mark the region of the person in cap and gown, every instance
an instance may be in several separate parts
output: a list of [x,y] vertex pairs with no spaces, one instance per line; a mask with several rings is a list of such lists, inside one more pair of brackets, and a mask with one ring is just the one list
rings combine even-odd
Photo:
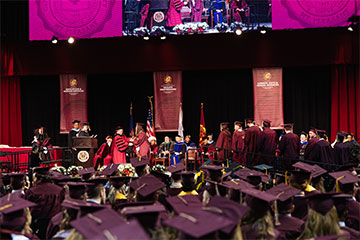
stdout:
[[43,240],[46,236],[46,232],[50,219],[62,210],[60,205],[64,198],[65,194],[64,189],[50,182],[49,174],[49,168],[45,167],[39,167],[34,169],[33,180],[34,186],[27,190],[25,194],[25,199],[29,201],[33,202],[37,204],[37,206],[31,208],[31,214],[33,219],[31,227],[36,235]]
[[300,141],[298,135],[297,135],[292,132],[293,126],[292,124],[286,124],[284,125],[285,133],[286,133],[281,139],[279,143],[279,155],[284,158],[282,158],[282,163],[283,169],[287,171],[291,169],[292,161],[293,161],[299,157],[300,147]]
[[271,124],[271,120],[264,120],[263,123],[263,131],[260,132],[257,139],[257,152],[260,154],[264,154],[262,155],[258,155],[257,159],[261,159],[256,163],[259,163],[255,165],[262,164],[266,164],[272,166],[273,166],[273,164],[276,148],[277,143],[276,142],[276,138],[277,134],[274,130],[270,129]]
[[71,123],[73,124],[73,128],[69,131],[68,138],[68,146],[72,151],[72,165],[74,164],[77,158],[77,151],[75,147],[73,145],[73,139],[74,137],[78,137],[80,130],[80,122],[79,120],[75,120]]
[[89,130],[90,132],[90,126],[88,122],[84,122],[82,125],[82,129],[80,131],[78,136],[81,137],[89,137],[90,135]]
[[182,190],[178,195],[178,196],[193,195],[198,195],[197,191],[195,190],[196,186],[195,187],[195,182],[194,175],[195,177],[195,172],[191,171],[182,171],[180,173],[182,181]]
[[204,4],[203,0],[193,0],[195,1],[190,1],[191,17],[191,21],[194,22],[201,22],[202,18],[202,14],[204,9]]
[[304,159],[306,160],[310,160],[308,159],[313,158],[311,156],[314,145],[317,143],[319,139],[317,135],[317,131],[314,127],[310,128],[308,136],[309,136],[308,143],[305,150],[304,155]]
[[140,157],[145,157],[149,158],[150,156],[150,145],[148,141],[148,137],[147,137],[145,132],[143,128],[144,124],[140,123],[138,123],[136,124],[135,137],[133,143],[136,148],[137,154]]
[[334,160],[337,165],[345,165],[350,163],[350,158],[351,150],[349,144],[343,142],[346,136],[346,133],[338,132],[337,135],[337,141],[334,146],[334,152],[333,150],[334,156]]
[[232,145],[231,144],[231,134],[229,130],[229,123],[225,122],[220,124],[220,131],[221,131],[215,145],[217,152],[217,160],[220,162],[224,161],[230,158],[230,153],[232,152],[228,149],[231,149]]
[[[314,145],[311,156],[312,157],[308,160],[320,162],[321,163],[325,163],[334,164],[333,151],[329,142],[325,140],[326,135],[326,131],[324,130],[318,130],[319,137],[319,141]],[[326,165],[323,167],[330,171],[331,167]]]
[[261,131],[259,127],[255,125],[253,119],[247,119],[245,120],[247,127],[247,129],[245,133],[245,140],[244,138],[246,148],[247,156],[247,164],[255,166],[256,151],[257,147],[256,147],[258,135],[259,135]]
[[157,154],[161,157],[166,157],[167,159],[170,155],[170,150],[171,146],[173,143],[170,138],[169,136],[165,136],[164,138],[164,142],[163,142],[159,145],[158,152]]
[[171,155],[170,160],[171,161],[170,165],[175,165],[179,163],[184,163],[186,150],[186,146],[182,140],[182,137],[179,135],[178,134],[175,138],[175,144],[171,145],[170,152]]
[[233,161],[239,164],[243,164],[242,165],[246,164],[246,160],[245,145],[244,141],[245,135],[245,133],[242,128],[242,123],[238,121],[237,120],[234,124],[234,132],[232,138],[232,149],[238,151],[233,151]]
[[167,171],[171,173],[171,177],[172,181],[170,185],[170,186],[167,187],[166,192],[168,196],[177,196],[182,190],[181,177],[180,173],[184,170],[185,170],[185,165],[181,163],[178,164],[169,166],[167,169]]
[[104,164],[104,160],[110,153],[111,155],[111,147],[113,138],[111,136],[107,136],[105,140],[106,140],[106,142],[102,144],[95,154],[93,162],[94,164],[94,168],[98,170],[98,169],[104,165],[108,165],[106,164]]
[[210,159],[210,160],[214,160],[215,149],[214,145],[209,143],[209,139],[208,136],[202,138],[202,142],[200,146],[200,150],[202,158],[204,161],[204,162]]
[[306,132],[302,131],[304,132],[301,132],[300,137],[300,146],[299,159],[305,160],[304,159],[304,157],[306,149],[308,142],[308,138]]
[[24,198],[25,196],[26,177],[25,173],[11,173],[7,175],[11,176],[10,177],[10,182],[11,194],[17,195],[20,197]]
[[52,148],[52,146],[50,142],[51,138],[49,137],[48,136],[46,128],[42,126],[39,127],[39,128],[34,131],[34,139],[32,142],[32,150],[30,158],[31,160],[31,167],[33,167],[40,166],[40,162],[43,161],[50,160],[54,159],[53,153],[52,151],[48,151],[48,149]]
[[170,0],[169,5],[169,6],[166,17],[166,26],[171,27],[173,27],[179,24],[182,24],[181,14],[180,12],[182,8],[188,2],[184,2],[181,0]]
[[[123,127],[119,126],[115,129],[116,132],[113,139],[111,149],[112,163],[117,164],[126,163],[126,150],[130,143],[131,144],[132,144],[129,138],[125,136]],[[109,164],[108,160],[107,159],[107,164]]]

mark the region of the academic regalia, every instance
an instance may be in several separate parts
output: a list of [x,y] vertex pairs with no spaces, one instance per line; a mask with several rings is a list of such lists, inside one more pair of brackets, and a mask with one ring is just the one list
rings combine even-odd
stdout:
[[179,0],[171,0],[169,4],[169,8],[168,9],[166,19],[167,17],[166,26],[171,27],[173,27],[179,24],[182,24],[181,14],[180,12],[182,8],[184,5],[183,1]]
[[232,145],[231,144],[231,133],[227,130],[222,130],[217,140],[215,148],[219,148],[219,151],[217,153],[217,160],[219,161],[223,161],[229,158],[230,158],[230,150],[221,150],[224,149],[231,149]]
[[94,157],[94,162],[93,160],[94,166],[95,169],[97,166],[98,165],[102,166],[105,165],[109,165],[107,164],[109,163],[105,164],[104,160],[110,153],[111,155],[111,145],[109,146],[107,142],[105,143],[103,143],[97,151]]
[[282,165],[285,171],[286,170],[291,170],[292,160],[286,158],[290,158],[294,159],[299,157],[300,147],[300,141],[298,135],[290,132],[284,135],[281,139],[279,143],[279,146],[280,156],[284,157],[284,159],[282,159]]
[[243,152],[235,152],[234,150],[233,157],[233,161],[239,164],[246,164],[245,141],[244,143],[245,133],[243,130],[238,130],[233,133],[232,140],[232,145],[231,149],[241,151]]
[[60,227],[62,219],[62,212],[60,212],[53,217],[52,217],[47,228],[46,237],[46,239],[52,239],[52,238],[60,229]]
[[[334,164],[333,154],[333,150],[331,147],[330,143],[324,140],[325,139],[320,139],[314,146],[312,156],[312,158],[308,160],[315,161],[325,163],[329,163]],[[332,167],[324,166],[326,168],[330,168]]]
[[223,22],[223,18],[222,11],[224,10],[225,6],[225,2],[222,0],[212,0],[212,3],[211,10],[215,11],[214,12],[214,23],[216,24],[221,23]]
[[360,232],[354,229],[350,228],[346,226],[342,226],[342,224],[346,225],[345,224],[344,222],[340,222],[341,226],[340,224],[341,231],[342,229],[343,231],[348,233],[350,236],[349,240],[356,240],[360,239]]
[[275,227],[279,232],[279,239],[297,239],[297,237],[299,237],[303,230],[305,222],[303,220],[284,214],[280,214],[279,213],[278,218],[280,225]]
[[186,145],[182,142],[174,142],[176,143],[172,145],[170,152],[172,154],[170,159],[171,161],[171,165],[175,165],[179,163],[183,163],[184,161],[186,150]]
[[80,130],[79,135],[77,136],[82,137],[89,137],[90,136],[89,132],[84,130]]
[[252,165],[256,165],[254,161],[255,161],[255,157],[256,147],[258,135],[259,135],[261,131],[259,127],[257,126],[252,126],[246,130],[245,135],[245,139],[244,139],[247,153],[248,152],[251,152],[247,155],[247,159],[249,160]]
[[149,159],[150,149],[150,145],[148,141],[148,139],[145,132],[144,131],[140,131],[137,137],[138,138],[134,141],[134,145],[137,149],[139,146],[138,156],[144,157],[148,157]]
[[51,183],[47,182],[41,182],[27,191],[24,198],[39,205],[32,208],[31,211],[33,221],[32,222],[32,228],[35,234],[37,234],[41,238],[45,238],[46,233],[49,222],[51,218],[61,211],[61,203],[64,198],[64,192],[63,188]]
[[248,5],[247,4],[244,0],[235,1],[237,0],[233,1],[232,1],[230,5],[233,10],[233,17],[236,22],[243,22],[242,19],[242,14],[238,11],[236,9],[244,10],[245,13],[243,14],[248,17],[249,17]]
[[68,138],[68,144],[69,148],[72,148],[73,146],[73,142],[72,144],[73,138],[73,137],[77,137],[79,132],[80,132],[80,129],[77,129],[73,128],[73,129],[69,131]]
[[201,145],[200,148],[201,153],[203,153],[202,156],[203,157],[205,161],[209,159],[214,160],[214,158],[215,148],[213,144],[209,144],[209,143],[205,145]]
[[168,143],[164,142],[160,144],[158,150],[158,154],[160,154],[166,151],[170,152],[170,148],[173,142],[171,141]]
[[191,21],[194,22],[201,22],[202,18],[203,8],[204,10],[204,5],[203,0],[195,0],[193,1],[189,1],[190,6],[191,10]]
[[311,157],[313,148],[315,144],[320,140],[315,136],[316,137],[314,137],[308,141],[308,143],[305,150],[304,157],[305,160],[308,160],[313,157]]
[[126,152],[125,152],[129,144],[129,140],[128,139],[124,134],[122,135],[116,134],[113,140],[112,145],[114,145],[114,147],[112,149],[112,163],[118,164],[125,163],[126,163]]
[[275,156],[276,144],[277,146],[276,140],[276,136],[277,136],[275,131],[269,128],[265,128],[258,136],[257,141],[257,152],[261,154],[269,155],[271,156],[264,156],[258,155],[260,156],[256,159],[262,159],[257,163],[260,164],[266,164],[272,166],[273,166],[273,161]]
[[177,183],[172,183],[166,190],[167,195],[170,196],[175,196],[179,195],[180,192],[182,192],[182,188],[181,190],[182,186],[181,183],[175,184]]
[[141,19],[140,20],[140,27],[146,27],[146,21],[148,18],[149,11],[150,5],[148,2],[147,4],[145,4],[142,8],[140,12]]
[[333,152],[334,154],[334,160],[336,164],[341,165],[347,165],[349,162],[350,164],[350,158],[351,150],[348,144],[346,143],[341,143],[341,142],[335,144]]

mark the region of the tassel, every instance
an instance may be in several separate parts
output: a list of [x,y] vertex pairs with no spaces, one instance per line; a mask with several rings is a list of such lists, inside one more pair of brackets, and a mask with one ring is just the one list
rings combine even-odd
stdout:
[[341,192],[339,184],[339,180],[345,177],[343,176],[341,176],[337,178],[336,181],[336,192],[339,192],[337,193]]
[[288,171],[285,171],[285,184],[288,184],[288,179],[287,175]]
[[275,200],[274,203],[274,212],[275,222],[275,226],[279,226],[280,224],[279,220],[279,216],[277,204],[277,200]]
[[220,195],[217,183],[215,185],[216,195],[219,196],[220,196]]

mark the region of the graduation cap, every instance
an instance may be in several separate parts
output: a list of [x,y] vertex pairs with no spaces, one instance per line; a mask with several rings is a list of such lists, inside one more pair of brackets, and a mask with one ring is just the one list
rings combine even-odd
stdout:
[[172,219],[168,219],[163,222],[163,224],[174,228],[184,233],[188,236],[184,238],[200,238],[204,237],[204,239],[208,235],[229,226],[233,224],[232,221],[222,216],[213,213],[209,211],[203,211],[205,210],[198,210],[182,212],[177,216],[173,217]]
[[89,183],[93,183],[95,185],[105,185],[108,181],[108,179],[104,177],[94,177],[96,178],[89,179],[85,182]]
[[220,125],[223,127],[228,127],[229,126],[229,122],[222,122]]
[[165,184],[159,180],[159,179],[154,176],[150,174],[148,174],[136,180],[131,182],[128,186],[129,186],[134,190],[140,195],[143,197],[146,197],[154,193],[158,190],[166,186],[165,185]]
[[170,181],[170,176],[168,174],[157,171],[153,171],[153,170],[149,173],[151,174],[158,178],[161,181],[166,184]]
[[233,174],[239,177],[239,178],[249,182],[254,185],[256,186],[260,184],[261,182],[265,183],[269,181],[270,177],[267,175],[261,172],[253,170],[246,168],[244,168],[237,171]]
[[93,237],[93,239],[101,240],[118,239],[135,239],[150,240],[149,236],[147,234],[141,226],[138,221],[134,219],[130,221],[114,227],[105,227],[105,230],[99,230],[96,236]]
[[270,208],[270,203],[276,200],[278,198],[277,197],[265,192],[260,191],[252,188],[248,188],[241,191],[246,194],[247,194],[246,202],[249,207],[255,212],[257,216],[264,216],[266,213]]
[[238,203],[234,201],[226,199],[226,198],[218,196],[213,196],[210,200],[206,207],[203,208],[203,210],[210,211],[218,215],[223,216],[232,221],[234,223],[220,230],[228,234],[234,229],[241,220],[244,215],[248,212],[249,208]]
[[50,175],[49,169],[51,168],[47,167],[34,167],[33,169],[33,173],[34,173],[45,176],[48,175]]
[[15,185],[13,184],[18,184],[24,181],[25,177],[26,174],[24,173],[11,173],[9,174],[8,174],[10,178],[10,184]]
[[336,191],[339,192],[340,192],[341,188],[347,188],[348,185],[352,190],[352,188],[354,183],[356,183],[360,181],[360,178],[359,178],[351,173],[350,171],[338,171],[340,172],[336,172],[328,173],[328,175],[335,179],[336,183]]
[[299,161],[291,166],[293,166],[295,168],[299,169],[303,171],[310,172],[312,178],[316,178],[326,173],[327,173],[327,171],[319,166],[317,165],[312,165]]
[[170,205],[175,213],[178,214],[181,212],[182,212],[193,209],[198,209],[202,207],[202,204],[198,196],[194,195],[186,195],[182,196],[170,196],[165,199]]
[[292,206],[292,202],[293,197],[301,192],[301,190],[299,190],[287,184],[283,183],[280,184],[267,190],[266,193],[270,194],[276,197],[277,197],[277,206],[276,206],[279,212],[281,212],[288,211]]
[[265,174],[269,173],[268,172],[268,170],[273,169],[273,167],[266,164],[259,164],[261,165],[254,166],[254,168],[260,171],[265,171]]
[[108,178],[110,181],[113,187],[117,188],[118,189],[128,182],[131,178],[132,177],[124,176],[110,176],[112,177]]
[[271,125],[271,123],[272,121],[266,119],[264,120],[263,121],[263,125],[266,127],[270,127]]
[[293,127],[293,123],[287,123],[289,124],[284,124],[283,126],[285,130],[291,130]]
[[115,131],[117,131],[121,129],[125,129],[121,126],[117,126],[115,129]]
[[165,207],[161,204],[157,203],[157,204],[150,205],[146,205],[130,207],[126,207],[121,210],[121,214],[125,216],[129,219],[136,218],[145,229],[150,228],[150,229],[154,229],[156,224],[159,213],[162,212],[166,211]]
[[131,165],[135,168],[140,167],[146,167],[144,166],[148,165],[149,162],[147,157],[138,157],[136,158],[131,158],[130,161]]
[[222,176],[222,171],[224,168],[224,167],[212,164],[208,164],[210,165],[205,165],[199,168],[202,170],[206,170],[209,174],[210,179],[215,180],[220,180],[219,177]]
[[137,122],[136,125],[143,126],[141,127],[146,126],[144,125],[146,124]]
[[69,176],[61,174],[55,174],[54,176],[54,173],[51,177],[51,178],[54,182],[58,184],[62,182],[70,181],[72,178]]
[[290,177],[291,181],[292,181],[300,185],[305,183],[305,181],[310,179],[311,175],[311,172],[305,171],[291,171],[291,173]]
[[78,173],[84,180],[88,180],[95,172],[95,169],[92,167],[88,168],[85,168],[78,171]]
[[81,122],[78,120],[74,120],[72,123],[72,124],[79,123]]
[[325,137],[323,136],[326,135],[326,131],[324,130],[319,130],[318,128],[317,132],[318,134],[321,138]]
[[234,125],[241,127],[242,127],[242,122],[238,121],[236,121],[235,120]]
[[308,200],[308,206],[315,211],[323,215],[327,214],[332,208],[334,205],[333,196],[337,194],[338,193],[330,192],[325,193],[317,191],[312,191],[305,196]]
[[85,126],[89,126],[90,125],[89,122],[85,122],[81,125]]
[[352,200],[352,195],[346,194],[336,194],[338,195],[334,195],[333,198],[334,204],[338,212],[343,212],[346,208],[347,210],[347,202]]
[[112,164],[107,165],[105,169],[101,172],[100,171],[100,175],[103,175],[110,176],[117,172],[118,170],[118,168],[119,164],[115,164],[111,163]]
[[309,132],[311,131],[312,132],[316,134],[317,136],[317,129],[314,127],[310,127]]
[[137,202],[117,202],[116,201],[115,206],[112,207],[118,211],[121,210],[126,207],[140,206],[147,205],[152,205],[156,202],[154,201],[141,201]]
[[245,121],[246,124],[253,123],[254,121],[254,119],[252,118],[246,118]]
[[314,167],[311,175],[312,179],[314,180],[314,179],[319,177],[328,172],[326,171],[328,170],[326,170],[315,164],[313,167]]
[[88,188],[89,187],[94,186],[96,185],[92,183],[82,182],[65,182],[60,184],[65,185],[67,185],[69,188],[69,196],[74,199],[82,199],[84,194],[85,194]]
[[173,174],[173,173],[177,173],[182,171],[185,170],[185,165],[182,163],[177,163],[179,164],[169,166],[168,168],[167,166],[167,171]]
[[10,194],[1,197],[0,200],[0,213],[2,216],[1,222],[0,223],[0,227],[6,229],[11,230],[15,229],[24,225],[27,219],[27,217],[24,211],[25,208],[30,207],[32,207],[38,205],[34,203],[26,200],[20,197],[19,196],[15,197]]
[[255,186],[247,182],[240,179],[238,180],[233,180],[225,181],[219,184],[220,185],[226,187],[226,188],[240,191],[247,188],[254,188]]
[[62,207],[67,208],[73,209],[76,210],[80,210],[80,206],[84,205],[85,202],[82,200],[75,199],[71,198],[65,198],[61,204]]
[[124,219],[118,214],[110,208],[105,208],[93,213],[89,213],[82,217],[70,222],[70,225],[74,228],[86,239],[94,239],[94,237],[108,228],[117,227],[120,225],[125,223]]

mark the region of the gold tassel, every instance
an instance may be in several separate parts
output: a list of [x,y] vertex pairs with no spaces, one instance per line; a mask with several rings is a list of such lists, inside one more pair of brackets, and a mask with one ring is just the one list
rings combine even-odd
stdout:
[[279,220],[279,216],[277,204],[277,200],[275,200],[274,203],[274,210],[275,222],[275,226],[279,226],[280,224]]
[[287,175],[288,171],[285,171],[285,184],[288,184],[288,179]]
[[337,193],[341,192],[339,184],[339,180],[343,178],[344,178],[344,176],[340,176],[340,177],[336,179],[336,192],[339,192]]

